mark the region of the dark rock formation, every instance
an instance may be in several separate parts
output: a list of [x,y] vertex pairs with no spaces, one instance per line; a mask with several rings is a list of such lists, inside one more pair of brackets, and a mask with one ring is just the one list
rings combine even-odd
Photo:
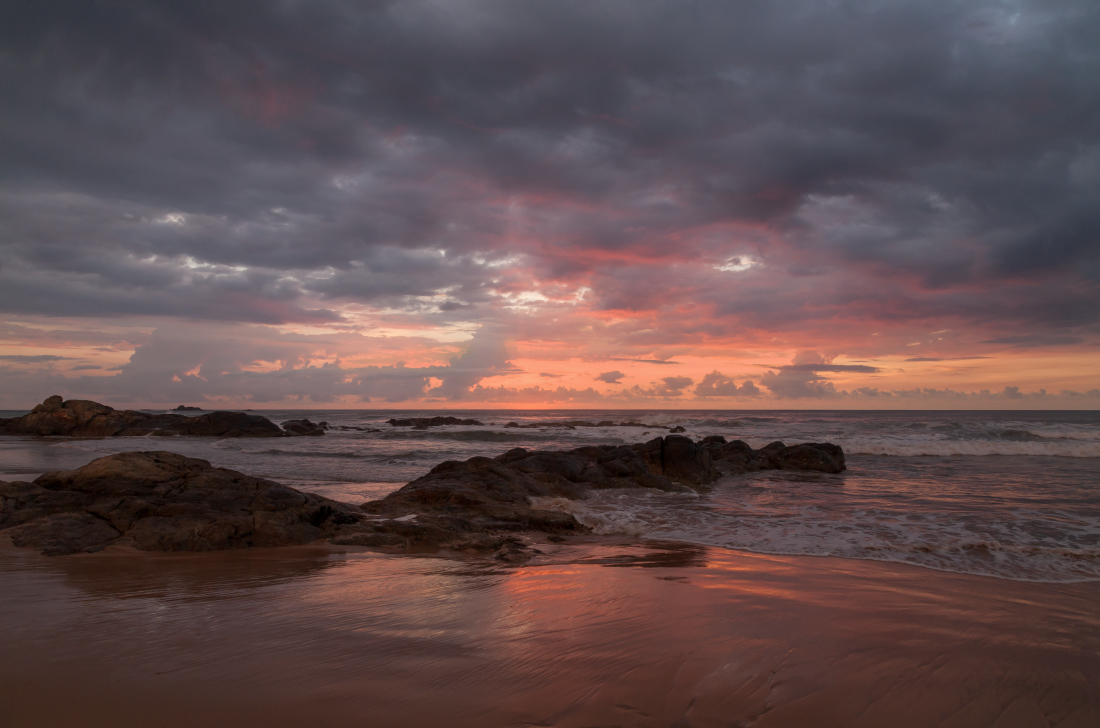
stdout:
[[631,446],[591,446],[568,451],[536,452],[517,447],[496,457],[444,462],[385,498],[364,504],[360,509],[230,470],[212,467],[208,462],[165,452],[132,452],[100,458],[77,470],[45,474],[33,482],[0,483],[0,531],[6,531],[15,545],[35,548],[52,555],[98,550],[109,544],[128,544],[144,550],[196,551],[263,546],[295,545],[325,540],[335,544],[405,549],[417,547],[497,552],[497,558],[510,562],[524,561],[537,551],[516,534],[537,532],[552,541],[589,530],[568,513],[536,507],[535,498],[584,499],[591,489],[652,488],[671,492],[688,491],[713,483],[722,472],[747,472],[766,469],[790,469],[838,472],[844,469],[843,450],[832,444],[809,443],[788,447],[778,442],[756,451],[741,441],[726,443],[715,437],[697,444],[685,436],[671,435]]
[[0,529],[6,530],[15,545],[35,548],[49,556],[98,550],[117,542],[150,551],[203,551],[260,546],[280,546],[310,543],[336,533],[341,525],[356,523],[364,517],[352,507],[259,478],[212,466],[206,461],[166,452],[129,452],[97,459],[77,470],[43,474],[32,483],[20,482],[0,483]]
[[391,419],[387,421],[391,426],[398,427],[413,427],[424,428],[445,425],[483,426],[483,423],[474,419],[461,419],[451,416],[438,416],[430,418]]
[[682,426],[676,426],[668,430],[671,433],[683,433],[687,430]]
[[615,488],[651,488],[675,492],[714,482],[718,476],[707,451],[687,438],[670,436],[634,446],[591,446],[568,451],[534,452],[517,447],[495,458],[475,457],[463,462],[447,461],[383,499],[363,505],[365,512],[396,518],[415,514],[418,525],[468,532],[537,531],[553,533],[584,530],[571,515],[531,507],[531,498],[542,497],[585,498],[588,490]]
[[279,427],[265,417],[237,412],[217,411],[193,417],[177,414],[152,414],[128,410],[120,411],[105,405],[86,400],[64,400],[56,395],[48,398],[28,414],[17,418],[0,419],[0,434],[21,435],[94,437],[160,435],[182,435],[228,437],[280,437],[286,435]]
[[778,440],[754,451],[747,443],[739,440],[727,443],[720,435],[704,438],[700,445],[708,450],[717,468],[724,474],[733,474],[775,469],[814,471],[830,473],[838,473],[846,469],[843,451],[839,446],[829,443],[806,443],[788,447]]
[[[626,421],[619,423],[612,421],[605,421],[595,422],[584,420],[572,420],[568,421],[546,421],[530,423],[521,425],[514,421],[506,423],[503,427],[526,429],[551,428],[576,429],[578,427],[637,427],[657,429],[664,429],[658,426],[631,421]],[[685,432],[684,428],[678,427],[668,431],[675,433]]]
[[314,424],[308,419],[302,419],[300,420],[289,420],[280,424],[288,434],[294,436],[324,436],[327,423]]
[[[183,422],[168,423],[161,429],[167,432],[197,436],[226,437],[278,437],[286,435],[279,427],[265,417],[237,412],[216,411],[195,417],[185,417]],[[163,434],[155,432],[151,434]]]
[[200,407],[180,405],[175,408],[176,411],[204,411]]

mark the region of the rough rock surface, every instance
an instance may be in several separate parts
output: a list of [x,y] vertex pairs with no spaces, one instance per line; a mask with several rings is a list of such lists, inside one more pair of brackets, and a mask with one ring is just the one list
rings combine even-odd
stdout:
[[308,419],[301,419],[299,420],[291,420],[280,423],[282,427],[288,435],[296,436],[323,436],[328,423],[314,423]]
[[128,410],[116,410],[106,405],[86,400],[64,400],[59,396],[55,395],[48,398],[28,414],[17,418],[0,419],[0,434],[21,435],[96,437],[162,435],[181,435],[227,437],[281,437],[287,435],[278,426],[265,417],[237,412],[217,411],[193,417],[177,414],[152,414]]
[[718,478],[707,451],[687,438],[672,436],[633,446],[591,446],[568,451],[533,452],[517,447],[495,458],[475,457],[463,462],[449,460],[381,500],[364,504],[363,511],[378,515],[403,518],[436,528],[473,533],[488,531],[540,531],[549,533],[586,530],[570,514],[531,507],[531,497],[584,499],[588,490],[615,488],[652,488],[668,491],[686,491],[695,486],[711,483]]
[[391,426],[398,427],[411,427],[424,428],[436,426],[449,425],[483,426],[483,423],[474,419],[462,419],[451,416],[435,416],[437,417],[425,418],[391,419],[387,421]]
[[746,443],[739,440],[727,443],[721,436],[706,437],[700,443],[710,454],[717,468],[724,474],[736,474],[775,469],[813,471],[829,473],[838,473],[846,469],[843,449],[831,443],[804,443],[788,447],[778,440],[755,451]]
[[6,530],[15,545],[35,548],[48,555],[95,551],[116,542],[151,551],[203,551],[262,546],[281,546],[311,543],[336,533],[341,525],[357,523],[363,516],[352,507],[266,480],[211,466],[209,462],[166,452],[129,452],[100,458],[78,469],[44,474],[32,482],[0,482],[0,530]]

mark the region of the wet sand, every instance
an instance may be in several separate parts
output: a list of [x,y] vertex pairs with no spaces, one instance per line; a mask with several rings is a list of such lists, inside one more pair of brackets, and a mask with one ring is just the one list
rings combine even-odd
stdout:
[[606,544],[554,547],[528,567],[509,567],[479,558],[461,559],[308,548],[183,555],[107,553],[50,559],[7,547],[0,550],[0,724],[7,726],[760,726],[1100,726],[1100,583],[1034,584],[939,572],[911,566],[830,558],[768,556],[673,544]]

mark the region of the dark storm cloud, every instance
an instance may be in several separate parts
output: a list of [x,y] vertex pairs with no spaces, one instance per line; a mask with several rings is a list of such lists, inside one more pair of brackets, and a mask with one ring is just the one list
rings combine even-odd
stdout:
[[991,358],[992,357],[974,356],[970,356],[968,357],[917,357],[907,358],[905,362],[932,362],[955,361],[959,361],[985,359]]
[[1027,334],[1029,335],[1006,336],[979,342],[984,344],[1007,345],[1017,347],[1059,346],[1077,344],[1084,340],[1078,336],[1051,334]]
[[[638,311],[689,301],[708,305],[713,313],[659,332],[666,338],[734,330],[739,323],[775,330],[819,321],[961,317],[1001,340],[1002,329],[1092,328],[1100,314],[1100,8],[1095,2],[513,2],[84,2],[5,3],[0,20],[0,311],[102,316],[133,313],[266,323],[336,321],[340,301],[369,301],[444,318],[478,318],[499,302],[485,289],[531,282],[590,285],[594,309]],[[733,287],[712,266],[750,255],[761,264]],[[1074,343],[1083,333],[1060,331],[1050,341]]]
[[20,363],[33,363],[54,362],[73,358],[54,355],[0,355],[0,361]]
[[679,362],[668,360],[640,359],[617,357],[608,357],[609,360],[651,364],[664,365],[674,365],[679,364]]
[[808,363],[794,364],[782,367],[783,370],[799,372],[843,372],[866,373],[876,373],[880,371],[878,368],[865,365],[843,365]]

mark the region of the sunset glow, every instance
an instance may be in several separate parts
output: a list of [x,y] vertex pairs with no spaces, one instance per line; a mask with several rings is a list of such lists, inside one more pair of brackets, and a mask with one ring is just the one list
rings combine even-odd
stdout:
[[[356,10],[337,3],[328,9],[271,5],[150,18],[119,11],[108,36],[79,9],[56,22],[65,45],[12,30],[5,62],[6,170],[0,185],[0,407],[28,408],[50,393],[130,405],[216,402],[223,406],[804,408],[1100,408],[1097,348],[1100,172],[1096,46],[1080,16],[1022,3],[912,8],[902,2],[843,19],[815,2],[783,9],[707,7],[694,15],[663,5],[593,12],[582,35],[523,5],[397,3]],[[626,15],[649,30],[640,37],[615,31]]]

